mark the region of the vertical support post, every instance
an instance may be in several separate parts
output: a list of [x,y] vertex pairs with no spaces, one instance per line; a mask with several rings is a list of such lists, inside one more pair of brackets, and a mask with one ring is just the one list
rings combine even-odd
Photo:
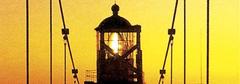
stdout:
[[209,1],[211,0],[207,0],[207,72],[206,77],[207,75],[206,80],[207,83],[205,84],[209,84],[209,28],[210,16],[209,18],[210,12],[209,14],[210,10],[210,2]]
[[29,84],[29,0],[26,0],[26,84]]
[[[97,34],[97,65],[96,63],[97,67],[97,83],[100,84],[101,84],[100,81],[100,53],[101,53],[100,49],[101,45],[102,47],[101,42],[99,37],[101,37],[98,35],[102,35],[98,32],[96,32]],[[98,48],[99,48],[99,49],[98,50]]]
[[98,76],[97,81],[99,84],[103,84],[102,77],[101,77],[103,73],[104,69],[104,64],[105,60],[104,62],[105,58],[105,53],[103,44],[104,45],[105,44],[104,41],[104,32],[102,31],[100,31],[100,46],[99,55],[97,56],[99,56],[97,60],[98,60],[98,64],[96,65],[98,65],[97,70],[98,68],[97,74],[97,78]]
[[142,53],[140,41],[140,31],[138,31],[137,34],[137,39],[136,37],[137,41],[137,54],[136,58],[137,68],[138,75],[137,78],[138,84],[143,84],[142,73]]

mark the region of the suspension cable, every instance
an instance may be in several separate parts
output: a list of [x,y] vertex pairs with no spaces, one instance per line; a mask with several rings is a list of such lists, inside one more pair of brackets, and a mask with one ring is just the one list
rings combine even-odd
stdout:
[[66,64],[67,66],[66,61],[66,56],[67,58],[66,49],[66,42],[64,42],[64,84],[66,84]]
[[68,37],[69,31],[69,29],[67,29],[65,23],[64,14],[62,6],[62,4],[61,0],[59,0],[59,3],[61,14],[63,26],[64,28],[62,30],[62,34],[64,35],[63,38],[67,43],[68,48],[70,55],[71,60],[73,69],[72,68],[73,78],[76,79],[78,84],[80,84],[79,81],[78,76],[77,75],[78,71],[75,67],[75,66],[72,54],[70,44]]
[[26,0],[26,84],[29,84],[29,0]]
[[171,71],[170,75],[171,73],[170,84],[172,84],[173,79],[172,81],[173,75],[173,42],[175,41],[172,41],[171,46],[171,70],[169,71]]
[[171,29],[174,29],[174,26],[176,14],[178,5],[178,0],[176,0],[174,12],[172,20],[172,25]]
[[61,13],[62,21],[64,29],[66,29],[65,21],[64,16],[63,7],[62,9],[62,4],[61,0],[59,0],[60,11]]
[[209,84],[209,27],[210,17],[209,19],[210,12],[209,14],[210,10],[210,0],[207,0],[207,64],[206,62],[207,66],[206,70],[207,68],[206,72],[207,70],[206,77],[206,84]]
[[175,21],[176,14],[178,5],[178,0],[176,0],[175,7],[172,20],[172,24],[171,29],[168,30],[168,34],[170,35],[169,38],[167,48],[165,55],[165,57],[162,69],[160,71],[161,76],[159,80],[158,84],[160,84],[161,80],[164,78],[164,74],[166,73],[165,67],[167,58],[170,45],[171,41],[173,41],[174,37],[173,36],[175,33],[174,25]]
[[50,26],[49,24],[50,28],[50,84],[52,84],[52,14],[53,16],[52,9],[52,0],[50,0]]

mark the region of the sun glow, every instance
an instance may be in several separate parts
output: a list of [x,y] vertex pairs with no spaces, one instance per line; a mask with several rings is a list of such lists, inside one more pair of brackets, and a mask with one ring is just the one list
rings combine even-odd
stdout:
[[112,35],[112,39],[111,37],[112,41],[110,47],[112,48],[114,53],[118,53],[119,44],[118,43],[118,34],[117,33],[113,33]]

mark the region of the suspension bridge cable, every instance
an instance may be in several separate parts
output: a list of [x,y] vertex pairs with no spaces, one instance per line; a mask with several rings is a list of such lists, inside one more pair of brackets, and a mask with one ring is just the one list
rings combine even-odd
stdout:
[[61,12],[62,22],[64,29],[66,29],[65,21],[64,17],[64,13],[62,8],[62,4],[61,0],[59,0],[60,12]]
[[26,0],[26,84],[29,84],[29,0]]
[[[169,38],[167,49],[165,56],[164,63],[164,64],[162,68],[163,69],[165,69],[166,62],[167,58],[168,54],[167,56],[170,44],[173,39],[173,35],[170,35]],[[176,14],[178,5],[178,0],[176,0],[174,12],[172,23],[172,25],[171,29],[174,29],[174,26]]]
[[[75,66],[72,54],[70,44],[68,39],[67,37],[67,41],[66,39],[69,51],[72,64],[73,70],[73,71],[78,69],[75,68]],[[75,75],[78,83],[79,84],[80,84],[79,81],[77,74],[73,72],[75,78]],[[78,71],[77,70],[77,72],[78,72]]]
[[[169,39],[170,38],[168,42],[167,51],[165,55],[164,64],[162,68],[163,70],[165,68],[166,60],[167,60],[167,56],[170,44],[173,39],[173,35],[170,35]],[[177,10],[178,2],[178,0],[176,0],[175,8],[174,13],[172,24],[171,30],[172,29],[174,29],[175,18]]]
[[[171,39],[169,39],[168,43],[167,50],[165,54],[165,56],[164,63],[162,69],[165,69],[166,62],[167,58],[170,45],[171,41]],[[169,37],[174,38],[172,36]]]
[[67,44],[69,51],[71,60],[73,69],[75,69],[75,66],[72,54],[70,45],[68,37],[67,40],[66,39],[67,43]]
[[75,67],[75,66],[72,54],[70,44],[68,37],[69,31],[66,27],[65,23],[64,14],[62,6],[62,4],[61,0],[59,0],[59,3],[61,14],[63,26],[64,27],[62,31],[62,32],[64,36],[63,39],[64,37],[64,39],[67,43],[68,48],[70,55],[71,60],[73,69],[72,70],[73,76],[77,81],[78,84],[80,84],[79,81],[78,76],[77,75],[78,71]]
[[52,84],[52,14],[53,16],[52,9],[52,0],[50,0],[50,84]]
[[172,84],[173,80],[172,81],[173,75],[173,42],[175,41],[172,41],[171,46],[171,71],[170,69],[171,73],[170,84]]
[[210,13],[209,14],[210,10],[210,0],[207,0],[207,66],[206,70],[207,68],[206,72],[207,70],[206,77],[206,84],[209,84],[209,29],[210,15],[209,17]]
[[64,84],[66,84],[66,56],[67,58],[66,49],[66,42],[64,42]]
[[170,45],[171,41],[173,41],[174,37],[173,36],[175,33],[174,25],[175,21],[176,14],[178,6],[178,0],[176,0],[174,11],[172,20],[172,24],[171,29],[168,30],[168,34],[170,35],[169,38],[166,52],[164,61],[162,69],[160,71],[161,76],[159,80],[158,84],[160,84],[160,83],[164,77],[165,71],[166,73],[165,68],[167,58]]
[[178,0],[176,0],[174,12],[172,20],[172,25],[171,29],[175,28],[174,27],[175,19],[177,10],[178,4]]

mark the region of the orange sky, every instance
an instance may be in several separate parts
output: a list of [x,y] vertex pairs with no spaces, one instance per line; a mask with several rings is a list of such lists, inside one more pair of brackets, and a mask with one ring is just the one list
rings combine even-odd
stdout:
[[[171,22],[175,0],[117,0],[117,3],[120,7],[119,15],[126,18],[133,24],[138,24],[142,26],[141,38],[143,54],[143,61],[144,79],[147,84],[157,84],[159,77],[159,70],[162,65],[168,40],[167,29],[171,27]],[[210,84],[240,84],[240,55],[239,50],[240,34],[239,18],[240,7],[239,9],[240,1],[238,0],[211,0],[210,47]],[[79,76],[82,83],[85,79],[85,70],[96,70],[96,34],[95,29],[103,19],[113,14],[110,9],[114,2],[113,0],[63,0],[63,5],[67,27],[70,29],[70,34],[69,38],[71,43],[74,59],[76,66],[79,70]],[[0,23],[1,27],[0,36],[0,84],[22,84],[26,83],[25,71],[25,0],[2,0],[0,3]],[[30,0],[30,84],[49,84],[49,0]],[[205,77],[206,67],[205,69],[206,43],[206,0],[187,0],[187,29],[187,84],[199,84],[202,82],[205,84]],[[63,83],[63,41],[61,33],[62,24],[61,23],[58,0],[54,0],[53,31],[53,78],[53,84],[58,84]],[[174,41],[174,69],[173,80],[174,84],[179,84],[183,83],[183,0],[180,0],[177,15],[175,28],[177,32]],[[68,71],[67,75],[69,84],[73,83],[72,79],[70,59],[68,57]],[[165,82],[169,84],[169,59],[166,66],[167,72]]]

